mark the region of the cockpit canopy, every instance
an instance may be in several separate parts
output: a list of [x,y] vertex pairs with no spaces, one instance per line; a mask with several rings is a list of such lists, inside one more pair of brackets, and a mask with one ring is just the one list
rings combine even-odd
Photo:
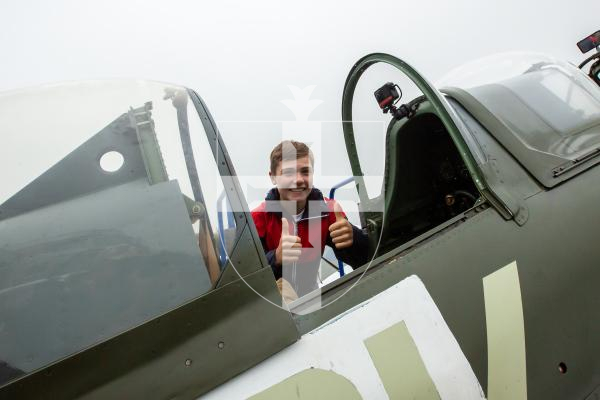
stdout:
[[438,83],[445,87],[442,91],[459,101],[479,121],[546,187],[552,187],[568,176],[568,172],[600,152],[600,90],[590,78],[574,66],[543,55],[526,53],[509,53],[474,61],[452,72]]
[[[205,129],[208,117],[200,118],[200,100],[186,88],[154,82],[119,80],[68,83],[0,94],[0,128],[3,144],[0,148],[0,274],[0,383],[37,369],[103,341],[174,309],[212,289],[225,262],[224,232],[221,213],[227,200],[222,179]],[[235,221],[229,217],[228,225],[235,235]]]

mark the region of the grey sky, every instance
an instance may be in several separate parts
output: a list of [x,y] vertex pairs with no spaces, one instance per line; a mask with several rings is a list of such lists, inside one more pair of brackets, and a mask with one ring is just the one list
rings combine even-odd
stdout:
[[[0,6],[1,90],[66,80],[123,77],[143,78],[176,83],[195,89],[205,100],[218,123],[239,174],[264,177],[262,182],[267,186],[268,153],[282,135],[282,121],[294,121],[294,114],[280,101],[293,98],[288,84],[303,88],[315,84],[311,99],[323,100],[310,115],[309,121],[333,121],[321,125],[323,155],[316,154],[324,174],[340,177],[350,173],[341,134],[340,115],[342,90],[347,73],[356,60],[369,52],[388,52],[408,61],[431,81],[436,81],[453,68],[473,59],[499,52],[518,50],[542,52],[577,63],[583,59],[575,42],[599,28],[596,1],[551,2],[536,0],[527,2],[512,0],[492,2],[465,0],[426,2],[305,1],[301,2],[261,1],[246,2],[154,1],[55,1],[50,2],[34,1],[4,2]],[[386,80],[373,76],[362,90],[367,95],[359,107],[364,108],[363,118],[382,120],[371,93]],[[374,160],[382,156],[381,135],[376,136],[370,154]],[[260,198],[261,187],[252,192]]]

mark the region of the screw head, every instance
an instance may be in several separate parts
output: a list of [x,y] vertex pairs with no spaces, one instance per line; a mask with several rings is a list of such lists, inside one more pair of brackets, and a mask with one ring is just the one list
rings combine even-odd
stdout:
[[560,362],[558,366],[558,369],[561,374],[566,374],[567,372],[567,366],[564,362]]

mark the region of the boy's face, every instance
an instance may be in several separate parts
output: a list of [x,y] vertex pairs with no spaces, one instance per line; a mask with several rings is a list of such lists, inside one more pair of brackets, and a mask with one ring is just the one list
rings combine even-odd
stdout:
[[294,201],[298,203],[299,208],[304,208],[308,196],[312,188],[313,180],[313,168],[310,162],[309,155],[295,160],[285,160],[279,163],[275,175],[269,172],[272,183],[276,185],[280,195],[280,199],[284,201]]

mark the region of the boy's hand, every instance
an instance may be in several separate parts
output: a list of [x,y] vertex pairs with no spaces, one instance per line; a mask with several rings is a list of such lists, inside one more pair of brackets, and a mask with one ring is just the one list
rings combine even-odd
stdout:
[[280,293],[285,303],[289,303],[299,298],[298,297],[298,296],[291,285],[285,280],[281,278],[277,280],[277,286]]
[[336,218],[336,222],[329,226],[330,235],[334,244],[337,249],[343,249],[352,246],[353,242],[353,233],[352,226],[346,218],[342,215],[342,210],[338,203],[334,203],[334,210]]
[[283,263],[292,263],[298,261],[301,253],[301,240],[299,237],[289,234],[289,224],[286,218],[282,218],[282,232],[279,244],[276,250],[276,263],[283,266]]

